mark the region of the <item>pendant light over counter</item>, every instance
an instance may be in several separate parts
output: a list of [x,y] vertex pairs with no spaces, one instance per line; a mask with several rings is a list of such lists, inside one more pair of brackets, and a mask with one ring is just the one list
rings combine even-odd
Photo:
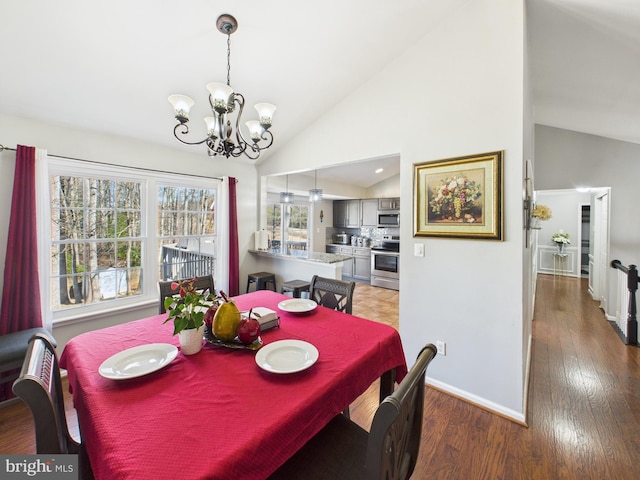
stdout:
[[314,188],[309,190],[309,202],[318,202],[322,201],[323,194],[323,190],[317,188],[317,170],[315,170],[314,173]]
[[289,192],[288,187],[288,174],[286,177],[286,191],[284,192],[280,192],[280,203],[293,203],[293,194]]

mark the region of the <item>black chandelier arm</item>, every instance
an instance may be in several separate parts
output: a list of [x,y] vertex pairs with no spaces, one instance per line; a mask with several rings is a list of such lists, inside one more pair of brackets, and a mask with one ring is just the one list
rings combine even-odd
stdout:
[[[213,138],[209,136],[204,139],[200,141],[193,142],[189,142],[182,139],[177,134],[185,135],[189,133],[189,129],[187,124],[179,123],[174,127],[174,136],[182,143],[189,145],[198,145],[207,142]],[[179,127],[183,127],[182,131],[178,132]]]
[[235,93],[234,99],[234,103],[237,103],[238,107],[238,110],[235,123],[236,137],[237,142],[238,146],[242,145],[242,151],[245,151],[248,144],[242,133],[240,126],[240,122],[244,108],[245,99],[241,93]]
[[259,150],[263,150],[269,148],[273,143],[274,137],[270,130],[264,130],[260,140],[264,140],[269,142],[265,145],[263,146],[258,146],[257,142],[255,145],[258,149]]

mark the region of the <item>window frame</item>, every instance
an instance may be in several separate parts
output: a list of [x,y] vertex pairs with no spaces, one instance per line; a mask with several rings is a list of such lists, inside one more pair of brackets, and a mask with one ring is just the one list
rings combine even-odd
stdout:
[[[159,270],[159,258],[158,213],[157,188],[159,184],[170,186],[209,189],[216,189],[216,198],[218,198],[221,180],[214,178],[207,178],[169,172],[164,172],[133,167],[126,167],[95,162],[55,157],[48,157],[47,174],[47,183],[53,175],[72,176],[94,176],[98,178],[118,180],[139,181],[141,185],[141,217],[140,227],[143,255],[141,263],[142,275],[142,294],[129,297],[118,298],[105,302],[76,306],[67,309],[53,310],[50,301],[48,307],[51,310],[53,325],[70,322],[83,321],[88,317],[95,318],[115,313],[121,310],[145,307],[158,302],[158,280],[156,276]],[[48,195],[38,216],[51,222],[51,194],[47,185]],[[215,215],[215,258],[219,256],[218,220],[219,216]],[[48,289],[51,289],[52,273],[49,266],[46,272]],[[46,240],[48,247],[46,255],[49,259],[53,239]],[[179,181],[177,176],[184,181]],[[48,267],[51,261],[47,261]]]

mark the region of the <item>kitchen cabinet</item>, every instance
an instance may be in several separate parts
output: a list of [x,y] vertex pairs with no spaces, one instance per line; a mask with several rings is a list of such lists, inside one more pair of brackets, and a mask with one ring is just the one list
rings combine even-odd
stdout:
[[[353,277],[354,265],[353,259],[345,260],[343,264],[343,268],[342,272],[343,276]],[[347,246],[339,246],[339,254],[344,255],[353,256],[353,247]]]
[[333,202],[333,210],[334,220],[333,227],[356,228],[360,227],[360,200],[337,200]]
[[326,245],[326,252],[337,254],[350,256],[354,258],[344,261],[342,272],[343,277],[353,278],[366,281],[370,281],[371,263],[371,248],[333,245],[332,245]]
[[400,200],[399,196],[394,198],[382,198],[378,199],[378,210],[400,210]]
[[360,226],[365,227],[377,227],[377,221],[378,199],[365,199],[360,201]]
[[369,281],[371,276],[371,250],[368,248],[362,248],[356,247],[353,254],[354,256],[353,277],[357,279]]

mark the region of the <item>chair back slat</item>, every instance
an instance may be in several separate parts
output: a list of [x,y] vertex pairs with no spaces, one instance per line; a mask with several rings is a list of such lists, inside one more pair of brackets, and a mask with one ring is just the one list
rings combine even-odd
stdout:
[[392,395],[388,396],[379,406],[373,420],[367,446],[365,465],[366,478],[370,478],[394,480],[404,480],[409,478],[414,470],[418,455],[422,431],[422,420],[424,403],[425,376],[427,367],[436,354],[437,350],[433,344],[427,344],[418,355],[417,361]]
[[353,295],[355,287],[355,282],[351,282],[340,280],[321,277],[314,275],[310,284],[310,298],[320,305],[343,312],[351,314],[352,312]]
[[47,337],[41,334],[35,334],[30,340],[26,355],[20,375],[13,385],[13,392],[25,402],[30,409],[34,420],[36,436],[36,448],[38,454],[57,454],[78,453],[79,445],[69,434],[64,407],[64,400],[58,360],[53,346]]

